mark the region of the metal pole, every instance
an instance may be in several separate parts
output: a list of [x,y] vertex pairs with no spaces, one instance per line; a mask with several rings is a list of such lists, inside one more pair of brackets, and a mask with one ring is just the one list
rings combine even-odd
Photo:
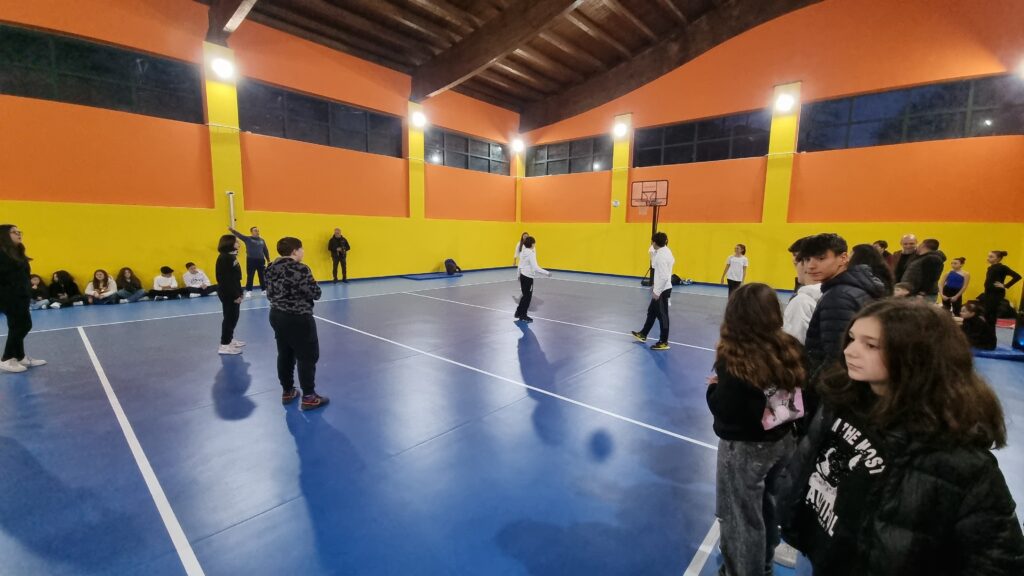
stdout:
[[234,191],[227,191],[226,193],[228,198],[229,210],[229,226],[234,229],[236,220],[235,216],[234,195]]

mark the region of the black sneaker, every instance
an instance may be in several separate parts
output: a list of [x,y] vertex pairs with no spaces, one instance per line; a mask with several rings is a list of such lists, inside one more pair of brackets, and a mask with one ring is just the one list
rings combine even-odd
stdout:
[[637,331],[632,331],[631,333],[638,341],[642,342],[646,342],[647,338],[647,336],[641,332]]
[[299,391],[293,387],[289,390],[282,393],[282,404],[287,405],[294,401],[299,395]]
[[668,343],[659,341],[650,347],[651,350],[660,351],[671,349]]
[[302,397],[300,409],[304,411],[313,410],[324,406],[329,403],[329,399],[314,393],[315,394],[306,395]]
[[531,317],[527,316],[524,316],[520,319],[524,322],[527,323],[531,323],[534,321]]

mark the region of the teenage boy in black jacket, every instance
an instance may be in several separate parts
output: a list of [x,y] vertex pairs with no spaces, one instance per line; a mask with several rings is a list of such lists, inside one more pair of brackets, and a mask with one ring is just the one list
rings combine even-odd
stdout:
[[270,323],[274,330],[278,351],[277,367],[279,379],[283,389],[282,402],[287,405],[299,397],[294,385],[294,374],[297,363],[300,386],[302,390],[301,410],[312,410],[328,404],[328,398],[318,395],[315,390],[315,374],[319,353],[319,346],[315,320],[312,314],[314,302],[321,297],[321,290],[308,266],[302,263],[304,253],[301,240],[291,237],[284,237],[277,242],[277,251],[281,256],[266,268],[267,296],[270,303]]

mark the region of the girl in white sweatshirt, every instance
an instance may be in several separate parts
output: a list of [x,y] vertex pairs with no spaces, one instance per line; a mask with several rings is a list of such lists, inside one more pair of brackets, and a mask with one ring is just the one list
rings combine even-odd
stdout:
[[523,293],[515,314],[517,320],[529,323],[534,320],[527,315],[532,297],[534,279],[539,273],[550,277],[551,273],[539,266],[537,262],[534,246],[536,241],[533,237],[527,236],[522,242],[522,248],[519,253],[519,262],[518,266],[520,285]]
[[86,284],[85,291],[86,300],[90,304],[114,304],[117,300],[117,287],[114,281],[105,270],[99,269],[94,272],[94,276],[92,280]]

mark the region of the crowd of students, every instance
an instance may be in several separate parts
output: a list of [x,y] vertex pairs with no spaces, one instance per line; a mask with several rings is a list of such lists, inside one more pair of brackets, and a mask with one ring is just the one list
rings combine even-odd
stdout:
[[185,264],[186,271],[182,276],[183,285],[179,285],[172,268],[163,266],[153,280],[150,288],[146,289],[131,267],[124,267],[119,270],[116,277],[111,277],[106,270],[97,269],[86,283],[83,291],[70,273],[64,270],[53,272],[49,283],[37,274],[30,274],[30,310],[57,309],[69,306],[80,305],[124,304],[147,300],[165,300],[186,297],[201,297],[216,293],[218,288],[205,273],[191,261]]
[[[963,306],[964,325],[959,328],[950,312],[935,304],[942,267],[937,242],[905,239],[904,251],[890,261],[884,245],[848,247],[844,239],[832,233],[799,239],[791,248],[800,287],[783,312],[774,290],[758,282],[737,288],[728,301],[706,397],[718,443],[716,514],[720,520],[723,561],[719,573],[728,576],[769,575],[780,538],[801,552],[797,574],[861,575],[1024,574],[1024,537],[1007,484],[991,451],[1007,444],[1005,419],[995,392],[976,374],[969,342],[971,318],[983,318],[985,306],[975,300]],[[1003,291],[1017,280],[1002,284],[1013,271],[989,267],[992,289]],[[947,290],[948,300],[962,295],[966,282]],[[1006,253],[992,252],[988,261],[995,267]],[[985,331],[995,329],[983,319]]]

